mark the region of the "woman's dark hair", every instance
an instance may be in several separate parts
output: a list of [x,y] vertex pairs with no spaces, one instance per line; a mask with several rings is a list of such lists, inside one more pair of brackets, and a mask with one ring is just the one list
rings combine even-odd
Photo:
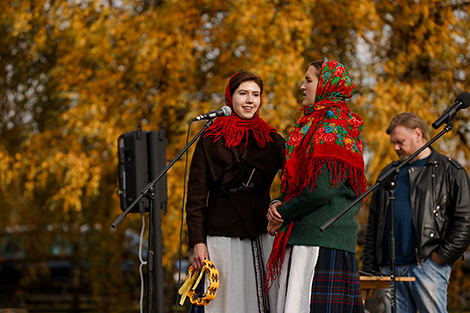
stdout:
[[244,82],[249,81],[254,81],[260,88],[260,94],[264,93],[263,92],[263,83],[260,77],[257,75],[253,73],[246,71],[241,71],[236,74],[231,78],[230,83],[229,90],[230,88],[230,96],[233,96],[233,94],[238,87]]
[[323,66],[324,60],[316,60],[312,62],[311,61],[310,66],[314,66],[317,70],[318,76],[320,76],[321,70]]

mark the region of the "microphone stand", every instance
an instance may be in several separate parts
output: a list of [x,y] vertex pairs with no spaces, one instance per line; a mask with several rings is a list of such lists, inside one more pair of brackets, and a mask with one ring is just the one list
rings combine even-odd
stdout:
[[400,162],[398,165],[391,168],[385,173],[378,177],[376,183],[368,190],[354,201],[346,208],[328,221],[320,227],[320,231],[324,231],[342,216],[371,193],[381,186],[385,189],[390,191],[390,212],[391,216],[390,237],[390,257],[391,261],[390,274],[391,305],[392,313],[396,313],[396,301],[395,278],[395,245],[393,217],[393,201],[395,198],[395,188],[396,184],[395,180],[402,167],[406,165],[424,150],[446,133],[451,131],[454,125],[453,121],[456,112],[451,113],[446,122],[447,124],[443,130],[404,161]]
[[395,247],[394,224],[394,203],[395,197],[396,179],[401,169],[397,168],[394,174],[389,176],[384,182],[383,187],[389,191],[389,199],[390,207],[389,205],[390,213],[390,244],[389,248],[390,258],[390,278],[391,306],[391,312],[394,313],[396,312],[396,289],[395,268],[396,252]]
[[[149,247],[147,260],[148,268],[148,288],[147,313],[153,312],[152,305],[153,304],[152,297],[153,293],[152,286],[156,291],[155,297],[156,313],[164,313],[163,292],[163,280],[162,257],[161,253],[162,249],[161,230],[161,224],[159,212],[153,212],[154,208],[153,201],[150,201],[149,218],[150,223],[149,232]],[[116,220],[112,223],[112,227],[115,228],[121,223],[132,208],[144,197],[146,197],[152,200],[156,198],[154,185],[161,179],[176,162],[204,132],[208,128],[212,125],[214,118],[207,120],[205,125],[196,135],[160,173],[150,183],[145,186],[136,198]],[[155,248],[157,253],[155,256]],[[154,269],[156,273],[154,277]]]

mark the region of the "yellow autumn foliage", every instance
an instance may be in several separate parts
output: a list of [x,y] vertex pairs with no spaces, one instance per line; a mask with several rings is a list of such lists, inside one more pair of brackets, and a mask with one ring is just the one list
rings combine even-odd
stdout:
[[[102,312],[126,312],[132,305],[131,295],[121,298],[122,290],[128,290],[123,275],[117,275],[123,256],[126,229],[140,230],[140,214],[130,214],[115,230],[109,227],[121,212],[118,190],[117,137],[142,125],[143,130],[159,130],[160,125],[165,128],[168,163],[185,147],[189,122],[193,117],[224,105],[224,91],[228,78],[237,71],[244,69],[258,73],[263,78],[264,88],[261,116],[286,136],[296,119],[299,106],[299,87],[310,61],[326,57],[338,60],[346,65],[356,86],[356,94],[350,102],[350,107],[364,118],[363,136],[368,179],[371,186],[383,167],[396,158],[385,131],[392,116],[405,111],[417,112],[430,126],[462,91],[470,91],[470,5],[468,1],[340,0],[251,0],[231,1],[213,0],[31,1],[6,0],[0,3],[0,178],[0,229],[17,225],[66,225],[69,232],[60,233],[82,248],[77,250],[75,257],[90,260],[95,266],[90,273],[92,289]],[[185,173],[185,155],[168,171],[168,214],[162,217],[163,264],[166,276],[165,299],[168,312],[174,311],[174,275],[182,239],[183,258],[190,258],[185,235],[180,239]],[[463,110],[456,115],[455,128],[435,145],[436,149],[458,160],[470,171],[470,112]],[[465,275],[457,263],[449,291],[449,307],[455,309],[468,308],[470,304],[459,300],[468,295],[464,288]],[[94,230],[84,243],[79,240],[83,224]],[[367,217],[367,202],[357,217],[363,230]],[[203,124],[194,122],[190,133],[193,137]],[[277,181],[272,194],[279,192]]]

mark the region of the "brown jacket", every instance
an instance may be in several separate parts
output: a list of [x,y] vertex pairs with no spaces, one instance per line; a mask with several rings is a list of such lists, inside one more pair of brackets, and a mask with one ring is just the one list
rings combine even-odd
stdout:
[[242,153],[240,146],[229,149],[225,147],[224,138],[213,143],[213,138],[201,137],[196,146],[191,165],[188,186],[187,207],[186,205],[189,242],[191,246],[199,242],[205,242],[206,235],[248,238],[252,238],[262,233],[266,233],[267,220],[266,215],[270,199],[270,187],[275,176],[282,167],[284,159],[284,151],[285,141],[278,133],[272,133],[270,137],[274,140],[263,149],[259,148],[254,139],[250,138],[247,146]]

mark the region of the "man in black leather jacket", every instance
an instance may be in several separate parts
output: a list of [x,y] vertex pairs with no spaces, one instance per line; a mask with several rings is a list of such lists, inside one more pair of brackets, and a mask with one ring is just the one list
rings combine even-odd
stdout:
[[[395,264],[395,276],[408,276],[417,278],[414,282],[396,282],[396,294],[397,312],[446,312],[447,296],[447,287],[453,262],[463,255],[470,242],[470,180],[464,168],[456,161],[443,155],[428,147],[406,166],[402,167],[396,179],[394,210]],[[381,186],[372,194],[363,255],[362,272],[380,272],[390,275],[390,233],[389,192]],[[394,118],[387,130],[394,148],[401,160],[405,160],[420,148],[427,142],[427,125],[414,113],[402,113]],[[390,294],[388,290],[385,304],[386,312],[390,310]],[[399,165],[397,161],[388,165],[380,175],[385,174],[391,167]]]

